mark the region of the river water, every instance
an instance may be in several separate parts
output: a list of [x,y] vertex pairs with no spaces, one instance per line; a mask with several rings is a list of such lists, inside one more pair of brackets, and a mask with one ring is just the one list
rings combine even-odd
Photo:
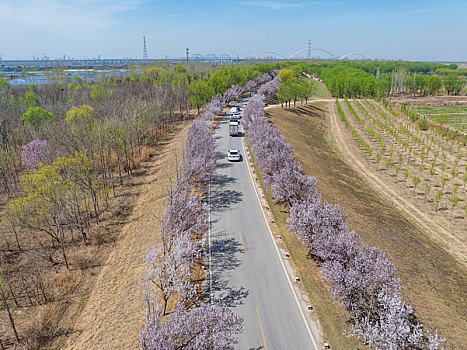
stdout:
[[0,77],[8,81],[12,85],[46,84],[52,81],[59,81],[65,79],[72,79],[76,77],[86,81],[95,81],[101,78],[113,76],[127,76],[130,72],[125,69],[119,69],[117,70],[65,70],[61,73],[52,75],[44,72],[30,72],[17,76],[12,76],[11,73],[6,73],[0,72]]

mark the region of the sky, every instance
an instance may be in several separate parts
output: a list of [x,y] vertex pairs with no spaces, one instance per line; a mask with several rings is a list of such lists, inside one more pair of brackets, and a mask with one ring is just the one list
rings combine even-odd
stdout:
[[[190,54],[228,54],[233,57],[249,57],[259,52],[270,51],[288,57],[307,47],[310,39],[312,49],[322,49],[339,56],[352,52],[374,59],[399,59],[415,61],[467,61],[467,1],[375,0],[329,0],[307,1],[297,0],[104,0],[0,0],[0,55],[5,59],[30,59],[46,55],[52,59],[67,56],[78,59],[94,57],[109,58],[124,57],[143,58],[143,36],[145,36],[149,58],[185,57],[185,48],[190,48]],[[312,56],[329,57],[324,51],[312,50]]]

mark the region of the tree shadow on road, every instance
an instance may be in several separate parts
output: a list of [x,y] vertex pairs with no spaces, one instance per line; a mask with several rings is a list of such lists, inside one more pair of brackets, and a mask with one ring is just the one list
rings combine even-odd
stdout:
[[236,182],[236,179],[230,176],[224,175],[216,175],[211,181],[211,210],[214,212],[219,212],[223,211],[227,209],[234,204],[238,203],[242,201],[243,194],[238,191],[225,188],[227,184],[231,184]]
[[229,281],[221,278],[225,271],[236,269],[241,263],[236,255],[241,252],[241,247],[239,242],[232,238],[227,239],[213,240],[211,244],[211,255],[213,263],[211,268],[212,272],[212,286],[213,292],[220,292],[215,299],[216,303],[223,307],[232,307],[243,304],[243,300],[248,296],[248,291],[243,287],[233,288],[229,285]]
[[211,190],[211,210],[214,212],[221,212],[229,208],[229,207],[242,201],[243,194],[241,192],[233,190],[223,189],[217,189]]

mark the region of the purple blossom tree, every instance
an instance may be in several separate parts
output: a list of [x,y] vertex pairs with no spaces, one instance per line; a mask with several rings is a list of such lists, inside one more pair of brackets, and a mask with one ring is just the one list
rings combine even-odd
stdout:
[[[364,339],[368,344],[370,348],[385,350],[414,349],[422,349],[425,342],[421,324],[410,322],[410,316],[413,312],[412,308],[403,301],[399,293],[390,295],[383,292],[378,295],[377,302],[381,307],[381,311],[373,318],[367,315],[357,318],[348,335]],[[435,349],[438,349],[443,343],[439,343]]]
[[235,85],[231,85],[233,86],[226,91],[225,92],[223,96],[224,103],[228,103],[229,102],[237,99],[244,91],[244,90],[241,86]]
[[258,91],[258,93],[262,94],[265,98],[272,98],[276,96],[278,89],[278,88],[282,81],[280,77],[275,77],[274,79],[262,85]]
[[44,140],[37,139],[30,142],[22,147],[22,163],[26,170],[32,170],[37,168],[40,163],[44,162],[47,158],[49,153],[48,148],[48,142]]
[[364,315],[375,315],[380,311],[378,301],[378,294],[383,293],[391,295],[400,291],[401,287],[398,279],[395,278],[395,267],[378,248],[364,245],[357,252],[354,257],[349,260],[329,260],[324,262],[321,266],[321,270],[328,281],[332,284],[331,291],[334,298],[338,301],[353,315],[358,318]]
[[150,315],[158,315],[165,316],[168,311],[167,309],[169,301],[173,298],[177,297],[185,300],[194,295],[195,289],[191,281],[191,270],[193,262],[194,251],[190,235],[180,232],[174,233],[170,233],[163,230],[162,235],[162,244],[157,248],[151,249],[146,257],[147,267],[144,292],[147,305],[147,310]]
[[212,136],[211,129],[200,121],[195,120],[188,130],[187,138],[184,145],[183,164],[183,168],[184,178],[191,184],[197,183],[199,184],[203,184],[207,182],[215,168],[214,140]]
[[170,190],[169,197],[169,202],[167,207],[163,214],[162,222],[165,232],[173,234],[180,232],[184,233],[193,238],[200,238],[203,233],[207,232],[209,227],[208,218],[208,205],[202,201],[202,196],[191,191],[187,183],[182,183]]
[[256,80],[251,79],[253,80],[248,81],[244,88],[245,91],[250,91],[256,88],[257,86]]
[[203,303],[198,307],[192,309],[186,310],[183,303],[179,303],[172,314],[165,317],[159,314],[150,315],[145,328],[142,334],[140,343],[143,350],[174,350],[178,349],[197,350],[205,350],[234,349],[233,345],[237,343],[236,337],[243,329],[243,319],[230,311],[222,309],[218,306]]

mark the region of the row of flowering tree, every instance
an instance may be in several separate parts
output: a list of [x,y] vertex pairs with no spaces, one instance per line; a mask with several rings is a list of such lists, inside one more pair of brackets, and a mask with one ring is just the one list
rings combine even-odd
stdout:
[[284,139],[277,128],[271,124],[265,114],[263,98],[259,97],[250,102],[244,113],[244,126],[250,147],[255,156],[255,160],[264,175],[265,184],[275,200],[290,208],[289,229],[297,234],[299,238],[308,249],[309,255],[319,261],[321,271],[330,284],[332,298],[347,309],[352,319],[352,326],[346,331],[346,335],[361,338],[371,349],[442,349],[444,340],[426,330],[414,317],[412,308],[402,300],[401,293],[402,286],[396,276],[396,269],[380,249],[362,243],[358,234],[349,228],[346,221],[346,215],[339,206],[328,203],[322,199],[317,187],[317,178],[305,174],[294,156],[292,148]]
[[182,160],[176,172],[175,179],[169,191],[167,207],[162,216],[161,224],[162,240],[158,247],[151,249],[147,256],[147,269],[145,285],[145,298],[147,305],[147,321],[141,337],[141,347],[146,350],[161,349],[229,349],[235,342],[235,335],[241,331],[243,320],[231,312],[213,304],[207,303],[202,296],[202,286],[194,281],[193,269],[195,264],[200,261],[204,247],[201,239],[208,229],[208,206],[204,197],[205,187],[215,167],[214,144],[210,126],[198,119],[190,126],[184,146]]
[[235,100],[243,93],[271,80],[274,75],[266,74],[248,82],[244,88],[234,84],[222,95],[216,94],[206,106],[205,112],[190,126],[184,146],[181,164],[177,168],[175,178],[169,190],[167,207],[162,216],[161,224],[162,240],[157,248],[152,248],[147,256],[147,269],[145,285],[145,298],[147,305],[147,322],[141,336],[141,347],[145,350],[200,349],[232,349],[236,341],[235,336],[243,330],[243,319],[233,313],[203,299],[202,286],[194,281],[193,269],[195,264],[201,260],[204,247],[202,239],[209,227],[208,216],[208,207],[205,200],[206,186],[215,168],[214,141],[210,127],[215,115],[220,114],[227,103]]

